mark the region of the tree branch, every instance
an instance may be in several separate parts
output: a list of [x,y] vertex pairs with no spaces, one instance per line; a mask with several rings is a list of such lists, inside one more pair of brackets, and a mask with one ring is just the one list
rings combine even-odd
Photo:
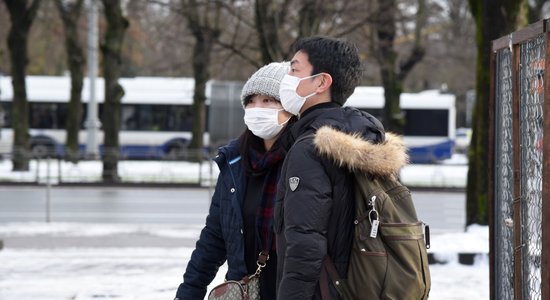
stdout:
[[236,48],[234,45],[225,43],[223,41],[219,40],[215,42],[224,48],[230,50],[239,57],[241,58],[255,67],[259,68],[261,65],[256,61],[245,55],[244,54],[241,49]]
[[410,55],[407,60],[400,64],[400,70],[398,76],[400,80],[404,80],[416,64],[422,60],[426,52],[422,42],[422,31],[425,26],[427,18],[426,9],[426,0],[418,0],[418,8],[416,16],[415,36],[414,46]]
[[35,17],[38,10],[38,8],[42,0],[33,0],[33,1],[31,4],[31,5],[28,10],[28,21],[29,19],[32,24],[32,21]]

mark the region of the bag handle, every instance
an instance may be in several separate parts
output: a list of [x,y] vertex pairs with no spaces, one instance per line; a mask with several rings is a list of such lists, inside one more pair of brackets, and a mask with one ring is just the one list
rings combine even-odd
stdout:
[[269,260],[269,253],[267,250],[263,250],[259,253],[257,261],[257,266],[258,266],[255,273],[251,276],[249,277],[252,278],[258,276],[260,276],[260,274],[263,269],[266,265],[268,260]]

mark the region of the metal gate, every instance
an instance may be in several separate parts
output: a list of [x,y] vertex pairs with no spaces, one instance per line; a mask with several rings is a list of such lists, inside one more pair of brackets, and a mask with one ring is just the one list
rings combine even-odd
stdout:
[[490,127],[489,132],[489,153],[490,157],[489,170],[490,223],[491,275],[491,299],[550,299],[550,267],[548,255],[541,255],[550,250],[550,213],[550,134],[544,134],[545,131],[550,133],[550,99],[549,72],[545,72],[550,65],[549,20],[543,20],[528,27],[493,41],[491,56],[491,96],[489,108]]

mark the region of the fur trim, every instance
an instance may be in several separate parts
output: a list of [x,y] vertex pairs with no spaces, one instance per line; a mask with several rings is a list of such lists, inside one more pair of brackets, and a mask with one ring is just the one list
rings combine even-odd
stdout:
[[362,138],[360,134],[355,134],[351,135],[334,129],[328,126],[325,126],[317,130],[314,141],[315,147],[319,153],[333,160],[340,166],[344,166],[348,168],[352,171],[363,171],[372,175],[379,176],[385,176],[398,175],[399,170],[408,163],[408,156],[402,140],[399,136],[391,133],[385,133],[386,140],[379,144],[374,144]]

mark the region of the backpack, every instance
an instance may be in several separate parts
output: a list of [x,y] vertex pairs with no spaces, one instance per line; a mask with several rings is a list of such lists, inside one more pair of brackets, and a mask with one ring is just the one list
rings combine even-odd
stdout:
[[328,285],[327,273],[336,288],[342,299],[381,299],[408,300],[427,299],[431,286],[431,281],[428,263],[427,248],[429,248],[429,227],[418,220],[415,208],[411,196],[410,191],[392,176],[382,178],[359,172],[354,172],[355,182],[355,200],[356,210],[354,235],[347,275],[347,279],[340,279],[332,260],[327,255],[323,263],[327,272],[322,272],[321,281],[323,299],[328,299],[327,289]]

